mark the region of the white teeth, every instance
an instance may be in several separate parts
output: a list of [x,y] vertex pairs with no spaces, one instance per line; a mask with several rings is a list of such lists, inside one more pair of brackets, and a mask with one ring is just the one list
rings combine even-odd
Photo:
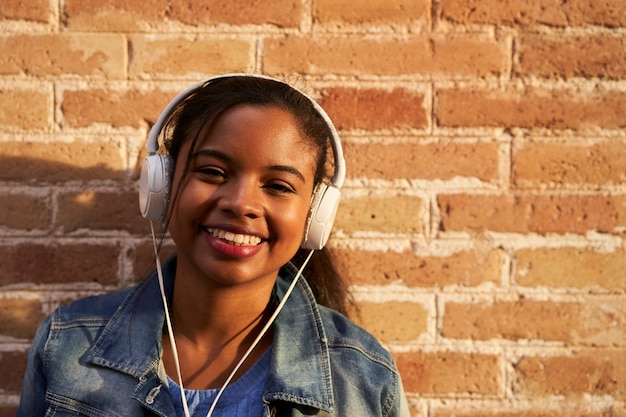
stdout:
[[254,236],[242,234],[237,234],[219,229],[207,228],[207,230],[212,236],[228,241],[233,244],[239,246],[251,246],[259,244],[261,242],[261,238]]

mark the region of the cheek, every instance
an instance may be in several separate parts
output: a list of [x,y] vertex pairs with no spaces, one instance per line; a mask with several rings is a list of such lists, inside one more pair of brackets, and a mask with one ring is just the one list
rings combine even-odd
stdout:
[[297,210],[294,210],[294,214],[290,220],[291,226],[290,224],[291,230],[297,231],[297,236],[300,240],[302,238],[306,227],[310,209],[309,200],[305,203],[300,204]]

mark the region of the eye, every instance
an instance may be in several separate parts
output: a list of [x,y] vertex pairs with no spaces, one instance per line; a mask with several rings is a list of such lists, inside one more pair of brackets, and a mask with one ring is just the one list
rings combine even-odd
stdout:
[[271,182],[266,185],[265,188],[274,193],[279,194],[288,194],[295,193],[296,191],[294,187],[287,183],[282,181],[274,181],[276,182]]
[[202,166],[195,169],[194,172],[204,180],[209,182],[216,183],[221,183],[226,179],[226,175],[223,169],[213,166]]

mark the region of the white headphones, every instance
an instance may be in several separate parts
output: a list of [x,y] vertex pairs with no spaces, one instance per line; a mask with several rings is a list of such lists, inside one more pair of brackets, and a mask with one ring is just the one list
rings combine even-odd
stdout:
[[143,217],[150,220],[163,222],[166,218],[170,192],[173,165],[170,155],[158,154],[158,141],[163,125],[176,106],[201,87],[216,80],[233,77],[250,77],[278,82],[289,87],[308,99],[318,113],[325,121],[331,133],[331,143],[333,151],[335,170],[330,184],[320,183],[316,188],[313,194],[303,241],[301,247],[307,249],[322,249],[328,240],[336,214],[340,198],[340,190],[345,178],[345,163],[338,134],[330,118],[317,102],[301,91],[277,79],[257,74],[227,74],[202,81],[191,86],[180,93],[168,104],[150,131],[147,144],[148,155],[144,160],[139,185],[139,199],[140,209]]

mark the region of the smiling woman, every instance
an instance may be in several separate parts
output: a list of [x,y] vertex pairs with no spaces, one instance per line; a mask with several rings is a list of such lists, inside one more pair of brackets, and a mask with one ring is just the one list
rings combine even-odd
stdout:
[[[17,417],[45,415],[170,416],[295,416],[317,414],[332,416],[409,416],[400,377],[392,358],[373,337],[344,317],[349,293],[323,250],[334,219],[344,175],[343,159],[337,133],[325,112],[309,97],[285,83],[266,77],[240,74],[214,78],[185,90],[168,106],[150,134],[148,155],[140,183],[140,205],[145,218],[164,222],[176,245],[176,254],[161,265],[157,253],[157,269],[135,287],[106,295],[83,299],[57,310],[41,324],[31,350]],[[329,182],[325,171],[328,148],[333,148],[335,171]],[[162,137],[166,153],[157,154],[157,139]],[[314,249],[313,261],[300,278]]]
[[[211,296],[221,297],[218,286],[249,283],[254,285],[237,287],[237,292],[250,288],[250,305],[259,299],[259,291],[268,299],[279,269],[293,257],[302,241],[313,189],[316,157],[304,140],[292,115],[276,107],[240,105],[226,111],[210,126],[203,130],[194,150],[189,140],[184,144],[175,166],[184,166],[184,156],[191,154],[188,171],[174,170],[173,189],[177,199],[170,212],[169,229],[178,249],[178,269],[186,275],[198,275],[192,295],[198,296],[197,288],[205,288]],[[249,236],[260,238],[260,243],[253,245],[234,245],[233,241],[219,237],[220,232],[240,237]]]

